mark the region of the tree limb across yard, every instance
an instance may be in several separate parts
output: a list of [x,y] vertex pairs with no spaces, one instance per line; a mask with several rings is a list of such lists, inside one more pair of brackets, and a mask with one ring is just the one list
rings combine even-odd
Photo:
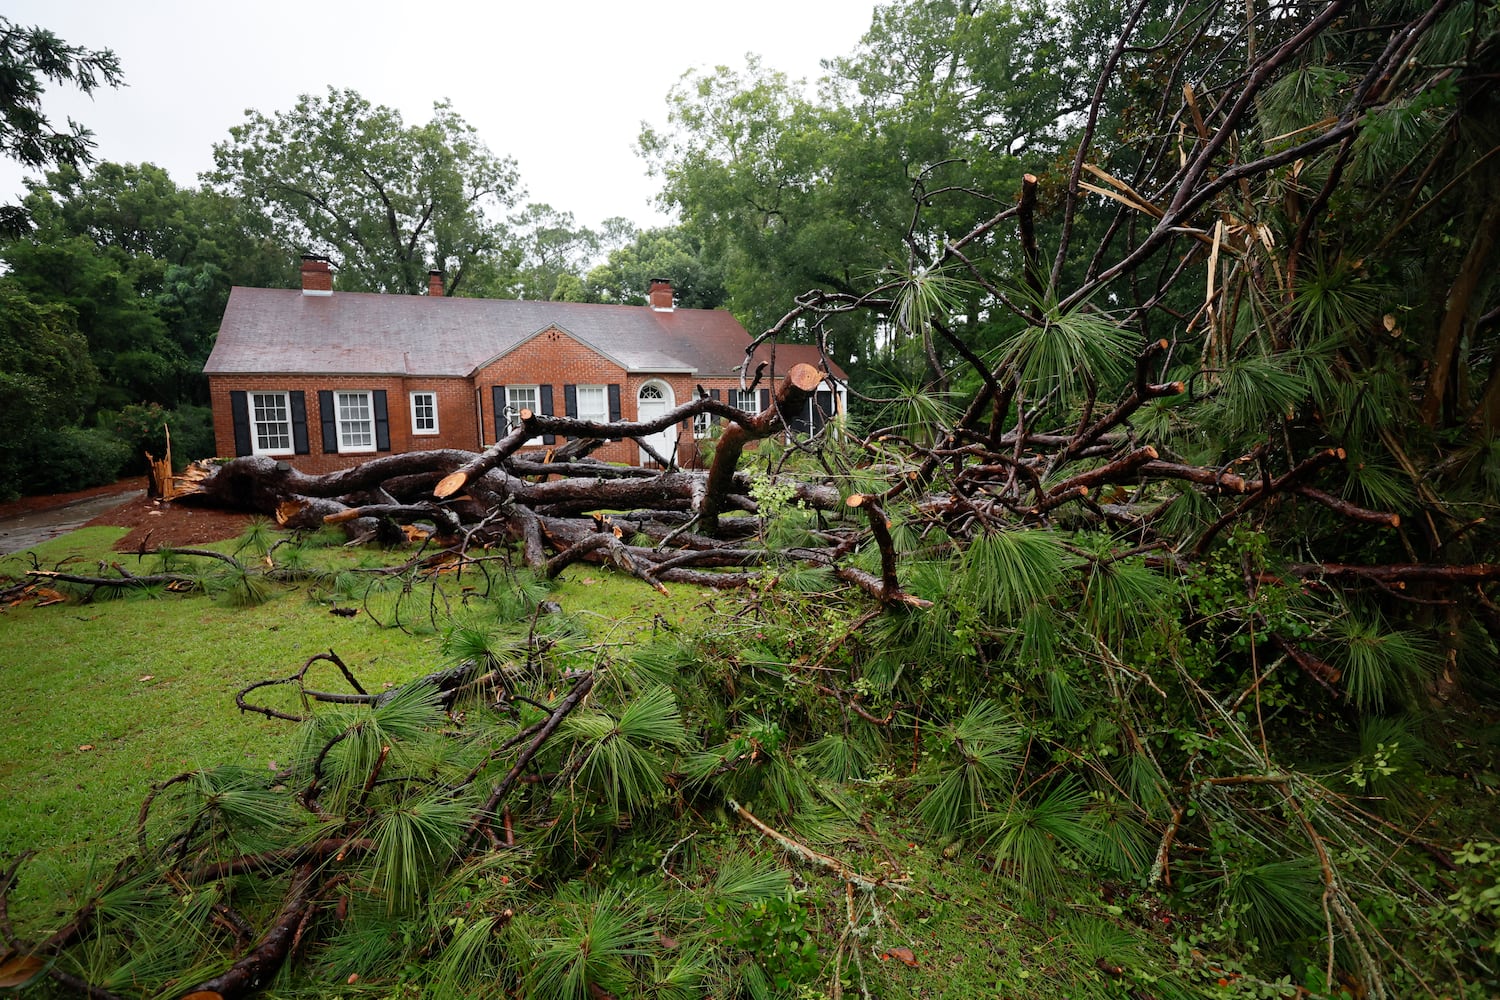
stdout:
[[[1343,449],[1316,448],[1278,474],[1255,452],[1221,466],[1194,465],[1118,429],[1149,401],[1187,393],[1184,382],[1151,383],[1149,376],[1167,341],[1150,341],[1138,351],[1134,376],[1106,415],[1074,432],[1030,426],[1019,406],[1015,425],[1000,434],[989,433],[983,419],[948,430],[947,439],[929,447],[886,432],[861,438],[834,424],[808,445],[824,456],[824,475],[746,472],[758,441],[793,439],[782,414],[800,411],[825,375],[808,364],[793,367],[764,411],[753,414],[703,396],[648,422],[599,423],[522,411],[520,426],[484,452],[445,449],[390,455],[327,474],[308,474],[268,457],[242,457],[220,464],[198,463],[177,480],[175,502],[209,504],[264,514],[291,531],[341,525],[355,541],[420,539],[462,555],[515,544],[519,560],[550,578],[579,562],[612,566],[664,593],[671,582],[734,589],[775,574],[789,562],[818,568],[886,605],[926,606],[932,603],[903,587],[889,509],[899,506],[912,526],[939,527],[957,540],[1011,529],[1087,525],[1130,530],[1145,548],[1170,549],[1175,555],[1155,561],[1182,569],[1203,558],[1215,536],[1266,508],[1308,502],[1368,531],[1399,528],[1401,516],[1332,496],[1309,481],[1345,460]],[[604,439],[637,439],[701,415],[722,419],[707,470],[615,466],[587,457],[592,445]],[[1365,567],[1336,566],[1320,576],[1323,585],[1378,586],[1410,579],[1441,585],[1490,580],[1492,567],[1425,566],[1417,562]],[[1173,537],[1159,525],[1162,505],[1183,491],[1194,491],[1223,511],[1192,539]],[[797,545],[776,547],[770,527],[790,506],[815,515],[817,524]],[[75,575],[37,569],[35,576],[96,587],[161,581],[154,577]],[[523,443],[550,432],[572,439],[563,448],[521,452]],[[847,462],[841,477],[826,458],[831,453]],[[869,492],[872,471],[884,490]]]

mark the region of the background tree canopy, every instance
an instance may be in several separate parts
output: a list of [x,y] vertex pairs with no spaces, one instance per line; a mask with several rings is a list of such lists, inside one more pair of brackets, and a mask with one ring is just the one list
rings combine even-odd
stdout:
[[[86,94],[101,86],[118,87],[122,81],[119,62],[112,50],[93,50],[68,44],[44,28],[17,25],[8,18],[0,17],[0,154],[31,168],[52,165],[76,166],[91,161],[92,135],[83,125],[69,120],[66,129],[56,129],[42,108],[41,98],[47,83],[71,84]],[[0,206],[0,238],[16,237],[27,230],[25,211],[15,206]]]
[[[684,227],[723,268],[730,306],[753,331],[771,326],[794,297],[813,287],[851,294],[869,288],[871,276],[910,274],[946,240],[963,234],[1011,197],[1025,165],[1038,169],[1061,151],[1067,123],[1078,115],[1098,52],[1064,30],[1056,6],[1038,2],[990,4],[942,1],[881,5],[857,53],[830,62],[818,94],[751,59],[741,72],[726,67],[689,76],[670,95],[666,127],[643,130],[641,150],[663,182],[662,203],[678,210]],[[860,375],[891,363],[896,343],[877,321],[844,319],[827,323],[831,356]],[[997,266],[1016,262],[1008,243],[988,241],[982,247]],[[977,297],[966,307],[973,321],[980,307]]]
[[408,127],[394,109],[373,105],[353,91],[330,88],[325,96],[304,95],[293,109],[270,116],[250,110],[245,123],[231,128],[229,140],[214,147],[216,169],[207,179],[217,189],[238,194],[269,219],[281,245],[330,256],[335,264],[338,289],[416,294],[425,289],[429,269],[445,270],[452,290],[462,289],[469,266],[504,249],[504,233],[495,215],[514,204],[519,181],[515,162],[495,155],[446,101],[435,104],[431,121]]

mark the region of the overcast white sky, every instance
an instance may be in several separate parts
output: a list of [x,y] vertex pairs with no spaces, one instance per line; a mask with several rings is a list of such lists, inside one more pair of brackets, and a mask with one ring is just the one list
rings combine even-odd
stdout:
[[[641,122],[665,123],[667,93],[686,70],[724,65],[742,69],[747,52],[760,54],[767,66],[812,82],[821,74],[819,60],[848,54],[868,27],[876,0],[652,0],[448,0],[441,2],[266,0],[245,5],[199,0],[8,0],[2,14],[18,24],[45,26],[70,43],[117,52],[127,86],[86,98],[69,89],[50,90],[43,106],[55,122],[71,116],[95,132],[98,160],[157,163],[181,185],[196,185],[198,173],[212,166],[211,149],[252,107],[268,114],[291,108],[302,93],[323,93],[329,85],[353,88],[374,103],[396,107],[409,124],[427,121],[433,101],[447,97],[495,153],[515,158],[530,201],[545,202],[592,227],[614,215],[648,226],[665,221],[650,204],[657,188],[634,149]],[[22,190],[21,170],[0,160],[0,201],[12,202]]]

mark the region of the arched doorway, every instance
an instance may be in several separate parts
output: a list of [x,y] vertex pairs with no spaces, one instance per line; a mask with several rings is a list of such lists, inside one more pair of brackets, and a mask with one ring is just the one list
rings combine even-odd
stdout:
[[[638,391],[637,404],[637,420],[642,421],[652,420],[664,414],[675,406],[675,399],[672,388],[666,383],[659,380],[652,380],[642,385]],[[643,441],[663,457],[670,460],[674,459],[678,438],[678,426],[674,424],[660,432],[644,437]],[[652,460],[643,448],[639,457],[642,464],[649,464]]]

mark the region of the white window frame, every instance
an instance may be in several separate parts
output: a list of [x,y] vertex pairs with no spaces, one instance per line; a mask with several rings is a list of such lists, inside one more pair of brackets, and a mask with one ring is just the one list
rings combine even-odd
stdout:
[[[437,397],[435,391],[427,390],[409,392],[409,400],[412,435],[436,435],[440,433],[439,428]],[[427,428],[421,427],[421,418],[418,411],[418,397],[426,397],[430,412],[431,427]]]
[[[577,419],[602,423],[609,423],[608,389],[606,385],[598,385],[575,385],[575,392]],[[591,396],[597,394],[597,409],[591,409],[585,405],[585,392]]]
[[[370,390],[334,390],[335,423],[339,453],[372,453],[377,451],[373,394]],[[355,424],[361,422],[366,422],[369,444],[355,443],[352,438],[346,436],[346,424]],[[354,397],[363,397],[363,405],[368,415],[364,420],[346,415],[346,402],[352,403]]]
[[760,412],[759,394],[757,389],[730,389],[730,405],[753,414]]
[[[293,432],[289,393],[273,391],[269,392],[251,390],[248,394],[247,405],[252,454],[272,456],[294,454],[295,442]],[[258,420],[258,414],[264,408],[259,399],[275,397],[275,404],[285,416],[285,420]],[[275,430],[277,424],[284,428],[285,447],[267,446],[262,445],[263,437],[283,436]]]
[[[700,439],[711,436],[713,424],[713,414],[705,411],[693,415],[691,429],[694,437]],[[708,397],[698,395],[695,391],[694,400]]]
[[[507,431],[513,430],[520,426],[520,410],[524,408],[529,409],[535,414],[540,413],[540,385],[509,385],[505,386],[506,396],[506,425]],[[541,435],[525,440],[524,445],[541,444]],[[517,399],[517,393],[527,393],[531,394],[529,401],[521,401]]]

